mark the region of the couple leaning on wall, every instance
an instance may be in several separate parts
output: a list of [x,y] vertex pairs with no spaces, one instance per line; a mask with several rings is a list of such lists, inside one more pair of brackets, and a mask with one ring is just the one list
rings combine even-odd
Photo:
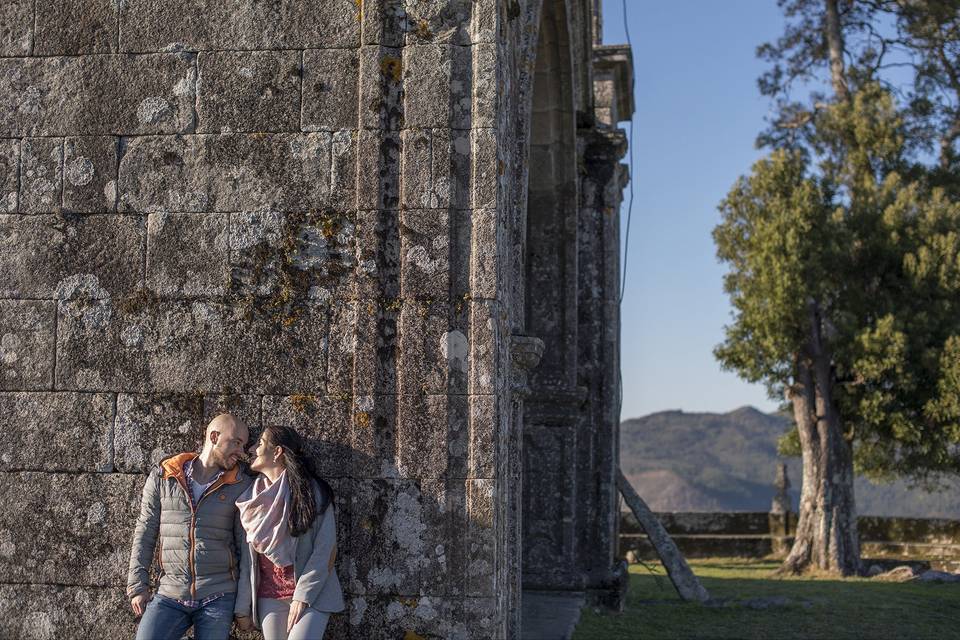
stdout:
[[[136,640],[179,640],[192,625],[196,640],[227,640],[234,619],[241,630],[261,629],[265,640],[322,640],[330,614],[345,609],[342,591],[334,566],[337,547],[332,488],[315,473],[301,437],[292,428],[270,425],[247,451],[249,430],[238,418],[222,413],[208,424],[201,453],[186,452],[164,459],[150,473],[143,490],[141,507],[134,534],[126,589],[134,614],[140,617]],[[159,541],[160,579],[155,594],[149,585],[149,572]],[[249,470],[241,464],[249,455]]]

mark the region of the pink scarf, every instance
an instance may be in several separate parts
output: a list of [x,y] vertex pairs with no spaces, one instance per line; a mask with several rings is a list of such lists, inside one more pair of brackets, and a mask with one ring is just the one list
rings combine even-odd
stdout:
[[263,475],[258,475],[254,482],[236,501],[240,514],[241,523],[246,532],[248,540],[257,552],[264,555],[277,566],[284,567],[293,564],[295,559],[296,540],[291,536],[288,527],[290,511],[290,492],[285,470],[273,484]]

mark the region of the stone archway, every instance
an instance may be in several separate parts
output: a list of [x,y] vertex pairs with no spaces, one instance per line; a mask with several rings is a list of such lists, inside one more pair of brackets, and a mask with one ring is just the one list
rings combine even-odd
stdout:
[[574,567],[574,513],[576,498],[572,476],[564,471],[573,466],[577,407],[580,401],[576,386],[577,350],[577,169],[575,96],[566,2],[550,0],[543,3],[533,78],[529,147],[525,258],[524,334],[539,338],[544,344],[542,359],[529,376],[529,395],[525,402],[523,429],[522,568],[524,588],[557,588],[571,584],[569,573]]

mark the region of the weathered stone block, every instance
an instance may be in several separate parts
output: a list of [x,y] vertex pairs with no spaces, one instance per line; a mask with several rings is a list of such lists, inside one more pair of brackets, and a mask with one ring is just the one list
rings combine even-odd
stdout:
[[400,258],[401,244],[399,226],[399,215],[393,211],[359,211],[357,217],[357,262],[355,278],[355,298],[359,299],[393,301],[400,296]]
[[114,0],[55,0],[36,4],[34,55],[74,55],[96,53],[112,53],[117,51],[119,3]]
[[16,212],[18,207],[20,150],[21,144],[19,140],[4,139],[0,141],[0,212]]
[[491,301],[471,301],[469,305],[470,317],[469,390],[470,394],[492,394],[504,392],[503,384],[506,379],[505,359],[498,351],[509,338],[508,320],[505,311],[499,303]]
[[118,138],[98,135],[97,137],[67,138],[64,142],[63,210],[72,212],[92,213],[113,212],[116,207],[116,188],[118,145]]
[[[0,584],[0,632],[6,637],[22,640],[89,640],[93,638],[124,638],[135,637],[136,627],[129,603],[120,587],[82,587],[57,584],[30,585],[18,584]],[[30,603],[28,612],[24,610],[25,603]]]
[[351,175],[355,151],[352,137],[321,132],[304,134],[250,134],[143,137],[130,139],[120,165],[120,211],[230,212],[243,211],[305,211],[330,207],[346,211],[353,208],[354,189],[332,189],[344,180],[343,173],[348,170]]
[[354,215],[329,212],[281,213],[271,212],[234,213],[230,215],[230,236],[232,289],[235,293],[272,296],[276,299],[305,298],[325,303],[333,299],[349,297],[355,263],[356,226]]
[[122,6],[123,35],[121,41],[121,50],[131,52],[161,51],[170,49],[201,50],[299,49],[327,47],[354,47],[359,45],[360,21],[360,5],[352,0],[313,0],[306,2],[289,1],[264,3],[247,0],[169,0],[161,3],[150,0],[126,0]]
[[471,125],[475,128],[488,128],[496,126],[496,118],[500,112],[499,101],[504,94],[497,77],[497,48],[495,44],[476,44],[471,47],[472,59],[472,77],[473,85],[472,92]]
[[142,219],[133,216],[111,215],[68,216],[52,215],[0,215],[0,297],[50,298],[69,297],[78,286],[98,290],[96,297],[115,296],[132,293],[142,283],[146,233]]
[[472,195],[472,201],[471,208],[476,209],[488,208],[501,210],[498,199],[501,192],[500,182],[504,173],[503,164],[499,157],[496,129],[475,129],[472,133],[472,156],[471,160],[472,172],[472,184],[470,188]]
[[457,625],[463,631],[461,636],[467,640],[481,640],[490,637],[491,630],[502,628],[503,616],[508,613],[499,606],[498,598],[490,598],[474,597],[463,599],[462,606]]
[[365,46],[360,49],[359,58],[360,75],[359,92],[359,122],[361,128],[393,132],[399,131],[404,125],[403,82],[403,59],[401,49],[373,46]]
[[470,197],[471,153],[470,132],[444,129],[411,130],[403,131],[402,189],[401,202],[403,207],[413,209],[424,208],[469,208]]
[[300,130],[301,73],[299,53],[294,51],[271,51],[233,52],[204,52],[199,55],[198,98],[198,132],[279,132]]
[[33,10],[34,0],[8,0],[0,4],[0,56],[23,56],[29,54],[32,42]]
[[351,537],[346,556],[346,573],[341,578],[347,584],[347,590],[354,594],[384,594],[414,596],[419,594],[421,565],[423,561],[425,528],[423,517],[422,495],[416,483],[404,480],[374,480],[353,481],[346,490],[351,493]]
[[[349,621],[352,638],[367,640],[394,640],[398,638],[445,638],[460,640],[470,637],[463,623],[459,621],[460,602],[431,595],[412,597],[382,596],[366,595],[354,596],[350,601]],[[486,635],[479,637],[490,638]]]
[[48,213],[59,212],[61,208],[61,196],[63,172],[63,140],[55,138],[33,138],[22,141],[22,159],[19,202],[21,213]]
[[436,128],[469,129],[471,122],[471,47],[432,45],[407,46],[403,50],[403,71],[405,95],[404,113],[406,125],[415,128]]
[[466,484],[468,523],[467,533],[466,594],[470,596],[484,596],[489,597],[497,595],[496,584],[496,567],[498,563],[494,514],[498,497],[494,492],[494,480],[467,480]]
[[159,295],[173,297],[218,296],[226,293],[230,286],[230,256],[228,240],[229,214],[183,214],[155,213],[148,216],[148,249],[146,278],[149,289]]
[[209,302],[152,301],[148,296],[134,296],[119,300],[77,297],[59,303],[57,380],[65,389],[121,389],[134,392],[243,393],[316,393],[324,390],[326,365],[327,307],[306,301],[292,301],[284,305],[260,307],[255,300],[233,306]]
[[504,215],[493,209],[478,209],[471,212],[471,231],[469,277],[469,292],[473,299],[496,299],[500,297],[507,280],[506,275],[511,259],[511,251],[508,229]]
[[74,474],[21,472],[1,474],[0,498],[13,507],[0,514],[0,573],[10,582],[47,585],[69,583],[85,586],[111,586],[122,592],[129,555],[130,536],[139,510],[139,497],[143,483],[143,477],[120,474]]
[[355,310],[341,313],[338,317],[338,331],[349,332],[349,337],[345,337],[338,347],[351,346],[352,350],[347,357],[352,368],[352,377],[341,380],[341,390],[358,394],[372,395],[385,393],[392,394],[397,392],[397,325],[399,313],[399,303],[392,301],[388,303],[378,303],[370,301],[360,301],[351,304]]
[[357,395],[353,397],[352,414],[352,445],[353,451],[352,476],[356,478],[399,478],[402,474],[397,463],[397,395]]
[[328,392],[333,395],[351,395],[354,390],[353,386],[355,353],[364,347],[357,339],[358,302],[332,302],[331,307],[331,322],[328,350]]
[[407,21],[409,26],[406,35],[407,45],[426,42],[461,44],[465,45],[471,43],[471,34],[472,0],[404,0],[404,7]]
[[308,131],[356,129],[358,121],[358,99],[360,64],[358,51],[354,49],[322,49],[304,51],[303,84],[302,127],[304,131]]
[[474,0],[473,5],[473,12],[471,24],[472,40],[475,43],[497,43],[497,28],[500,23],[499,19],[499,4],[498,0]]
[[356,175],[358,134],[356,131],[340,131],[332,133],[331,146],[331,159],[329,197],[329,206],[341,209],[350,209],[355,208],[357,179]]
[[463,328],[450,326],[445,304],[415,301],[403,303],[400,315],[399,338],[399,351],[402,356],[398,373],[398,384],[401,394],[419,394],[465,393],[467,386],[467,376],[469,372],[469,341]]
[[114,398],[112,394],[98,394],[63,392],[42,393],[0,393],[0,428],[18,446],[7,448],[0,456],[0,471],[113,471],[113,458],[111,440],[114,412]]
[[180,54],[158,54],[138,56],[108,55],[91,56],[0,59],[0,136],[127,135],[158,133],[178,133],[190,130],[194,124],[195,63],[192,56]]
[[265,425],[285,425],[294,429],[309,442],[309,454],[319,474],[325,478],[338,478],[351,476],[353,472],[351,441],[351,415],[349,398],[309,395],[267,396],[263,398],[263,420]]
[[394,47],[399,47],[403,45],[405,32],[407,27],[404,9],[404,0],[365,0],[362,12],[362,41],[363,45],[376,44]]
[[0,300],[0,390],[26,390],[49,389],[53,384],[54,342],[55,338],[55,303],[41,300]]
[[489,395],[472,395],[468,397],[470,402],[469,449],[466,478],[474,479],[494,479],[496,471],[496,445],[498,436],[509,429],[508,413],[500,407],[500,403],[497,396]]
[[464,481],[455,479],[427,479],[420,482],[423,496],[423,518],[425,526],[425,555],[421,572],[421,593],[437,595],[459,596],[463,594],[466,586],[467,546],[466,540],[467,524],[466,492]]
[[426,478],[466,477],[469,441],[468,401],[466,396],[444,395],[403,395],[398,397],[397,459],[402,477]]
[[218,414],[228,412],[242,420],[251,431],[260,429],[260,399],[256,396],[204,396],[197,394],[119,394],[117,398],[117,413],[113,436],[115,466],[118,471],[147,473],[164,458],[186,451],[199,451],[204,441],[206,426]]
[[361,210],[391,210],[398,208],[400,184],[400,138],[398,134],[366,130],[361,130],[358,134],[357,197],[357,208]]
[[405,130],[402,135],[402,185],[400,201],[402,207],[414,209],[423,208],[436,208],[441,206],[433,190],[432,175],[432,132],[428,130]]
[[[402,260],[401,273],[401,296],[405,299],[419,298],[433,300],[445,300],[451,297],[451,257],[460,247],[450,244],[450,216],[457,217],[457,213],[449,213],[444,210],[405,210],[400,213],[401,249]],[[469,252],[469,245],[464,249]]]

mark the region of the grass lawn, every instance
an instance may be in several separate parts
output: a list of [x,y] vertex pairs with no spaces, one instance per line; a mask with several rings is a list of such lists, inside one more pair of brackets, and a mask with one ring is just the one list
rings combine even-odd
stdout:
[[609,614],[585,609],[573,640],[652,639],[831,639],[864,639],[945,640],[960,637],[960,583],[887,583],[864,578],[772,577],[777,561],[717,558],[690,561],[692,568],[717,603],[713,605],[682,603],[659,564],[654,565],[657,577],[642,565],[630,566],[631,580],[624,614]]

